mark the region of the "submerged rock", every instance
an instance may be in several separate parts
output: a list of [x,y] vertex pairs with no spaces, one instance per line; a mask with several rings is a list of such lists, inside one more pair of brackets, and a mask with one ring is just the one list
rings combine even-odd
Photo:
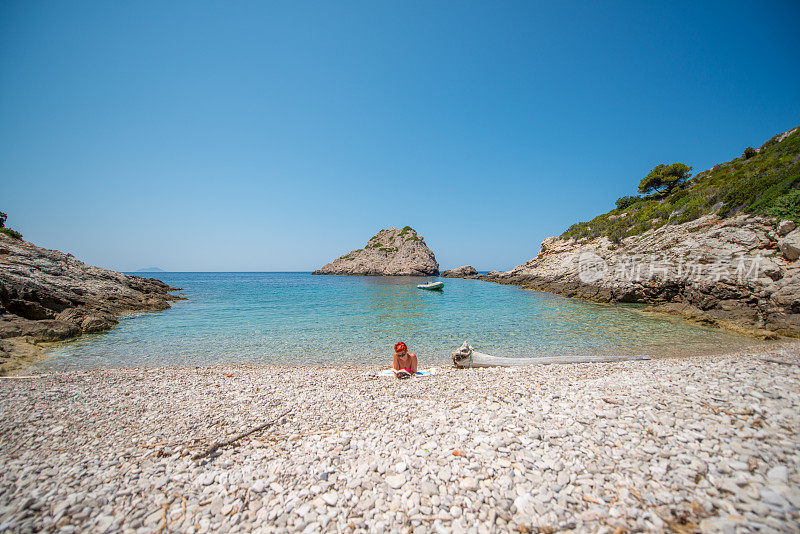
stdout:
[[[76,259],[70,254],[38,247],[28,242],[12,239],[0,233],[0,339],[14,339],[31,344],[56,341],[87,333],[103,332],[117,324],[117,315],[129,311],[162,310],[170,307],[169,303],[183,298],[169,293],[175,289],[158,280],[139,277],[88,265]],[[20,358],[30,356],[31,350],[21,350],[25,343],[14,342],[0,345],[0,374],[18,367],[21,362]]]
[[311,274],[360,275],[417,276],[439,275],[439,266],[432,251],[427,246],[423,238],[413,229],[407,226],[402,229],[393,228],[381,230],[369,240],[364,248],[352,251],[316,270]]

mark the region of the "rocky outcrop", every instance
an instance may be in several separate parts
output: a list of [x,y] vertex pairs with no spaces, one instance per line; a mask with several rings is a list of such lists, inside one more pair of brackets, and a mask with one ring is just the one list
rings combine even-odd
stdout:
[[778,243],[778,247],[785,258],[791,261],[794,261],[800,258],[800,229],[796,229],[786,234]]
[[477,277],[478,271],[473,267],[469,265],[465,265],[457,268],[443,271],[441,274],[442,277],[463,278],[470,278]]
[[800,335],[800,263],[797,259],[800,231],[789,224],[762,217],[744,215],[725,219],[710,215],[684,224],[664,226],[614,243],[605,237],[580,241],[556,237],[545,238],[537,257],[507,272],[493,272],[478,278],[602,302],[634,302],[653,304],[651,310],[672,313],[700,322],[722,326],[767,337],[773,332],[795,336]]
[[407,226],[402,229],[393,228],[381,230],[369,240],[364,248],[352,251],[323,266],[311,274],[411,276],[430,276],[439,274],[439,266],[432,251],[427,246],[423,238],[413,229]]
[[784,237],[795,229],[797,225],[793,221],[789,220],[783,220],[778,223],[777,232],[780,237]]
[[170,307],[170,302],[183,298],[169,292],[177,290],[158,280],[132,276],[86,264],[65,253],[41,248],[25,241],[12,239],[0,233],[0,374],[16,368],[22,359],[36,352],[32,346],[41,342],[57,341],[86,333],[94,333],[107,330],[117,324],[117,316],[126,311],[162,310]]

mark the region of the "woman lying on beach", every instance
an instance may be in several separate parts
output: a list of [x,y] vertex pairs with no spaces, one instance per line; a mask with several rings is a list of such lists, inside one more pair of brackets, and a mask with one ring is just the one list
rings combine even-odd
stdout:
[[393,360],[393,369],[396,377],[403,379],[413,376],[417,371],[417,356],[413,353],[408,353],[406,344],[403,342],[399,342],[394,345],[395,354]]

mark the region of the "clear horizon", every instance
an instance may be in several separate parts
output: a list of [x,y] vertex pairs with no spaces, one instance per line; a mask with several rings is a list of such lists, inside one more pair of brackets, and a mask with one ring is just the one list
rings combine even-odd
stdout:
[[[157,271],[150,271],[139,269],[135,270],[120,271],[122,272],[131,274],[144,273],[157,273],[161,272],[168,273],[311,273],[311,270],[299,271],[226,271],[169,271],[165,270]],[[346,275],[331,275],[334,276],[348,276]],[[423,278],[426,276],[420,276],[416,278]],[[373,275],[365,275],[369,277]],[[486,271],[478,271],[481,272],[488,272]]]
[[95,2],[3,3],[0,7],[0,167],[7,224],[36,245],[67,251],[86,263],[129,272],[153,265],[170,272],[308,272],[362,245],[380,228],[412,226],[424,237],[444,270],[469,263],[481,271],[509,269],[535,256],[542,239],[611,209],[616,198],[635,193],[639,179],[658,163],[685,162],[699,172],[740,155],[747,146],[756,147],[774,135],[800,125],[800,3],[779,1],[763,4],[753,2],[577,3],[568,7],[528,2],[451,4],[350,2],[346,4],[258,3],[215,4],[190,2],[119,4]]

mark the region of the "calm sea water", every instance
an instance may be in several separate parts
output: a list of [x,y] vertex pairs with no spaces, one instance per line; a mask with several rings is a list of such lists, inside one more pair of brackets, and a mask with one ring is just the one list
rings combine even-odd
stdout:
[[189,298],[162,312],[128,315],[109,333],[84,337],[55,347],[39,368],[77,368],[162,365],[203,365],[227,363],[314,364],[390,362],[394,342],[403,340],[419,355],[422,365],[450,362],[450,352],[467,339],[476,349],[498,356],[522,357],[599,354],[649,354],[658,356],[727,350],[756,342],[751,339],[665,317],[642,314],[633,306],[593,304],[544,293],[474,280],[446,279],[444,293],[417,290],[420,278],[316,276],[305,273],[159,273],[155,276],[172,285],[183,288],[183,294]]

